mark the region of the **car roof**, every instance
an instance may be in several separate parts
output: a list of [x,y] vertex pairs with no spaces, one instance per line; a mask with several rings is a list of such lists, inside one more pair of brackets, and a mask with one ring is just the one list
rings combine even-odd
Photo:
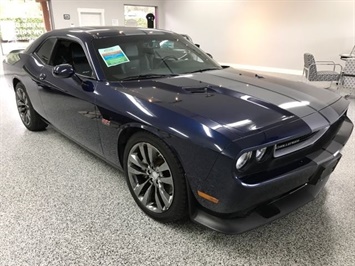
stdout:
[[56,29],[43,34],[38,38],[30,45],[26,48],[26,52],[30,53],[34,51],[45,39],[53,37],[60,38],[73,38],[79,40],[84,43],[90,42],[94,39],[99,39],[116,36],[128,36],[151,35],[149,34],[155,35],[176,34],[170,31],[146,28],[130,27],[104,26],[87,26],[85,27],[73,27],[60,29]]
[[81,38],[92,38],[97,39],[114,36],[121,35],[121,36],[138,35],[161,34],[167,34],[172,32],[164,30],[160,30],[147,28],[129,27],[100,26],[102,27],[97,26],[93,27],[88,26],[86,27],[75,27],[60,29],[53,30],[50,32],[48,32],[48,35],[53,36],[61,36],[70,34],[70,35]]

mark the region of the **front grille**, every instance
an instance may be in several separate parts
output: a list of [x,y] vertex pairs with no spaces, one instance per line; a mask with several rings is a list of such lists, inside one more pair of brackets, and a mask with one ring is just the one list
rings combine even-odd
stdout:
[[[271,155],[269,159],[259,163],[257,167],[253,167],[241,175],[237,177],[247,184],[257,184],[265,181],[270,180],[283,174],[297,169],[301,167],[305,166],[312,161],[306,156],[322,149],[331,143],[331,142],[337,135],[341,126],[346,118],[346,114],[345,114],[329,127],[304,136],[299,138],[292,139],[288,141],[279,144],[279,149],[277,152],[274,148],[273,153],[275,153],[280,157],[274,158]],[[301,140],[292,145],[292,141],[300,139]],[[284,152],[285,156],[280,156],[281,152]],[[281,145],[284,143],[290,143],[290,145]],[[345,140],[338,142],[343,144]]]
[[274,157],[278,157],[283,156],[302,149],[313,144],[324,135],[324,134],[329,128],[330,127],[326,127],[322,129],[304,136],[297,138],[281,143],[275,145],[274,152]]

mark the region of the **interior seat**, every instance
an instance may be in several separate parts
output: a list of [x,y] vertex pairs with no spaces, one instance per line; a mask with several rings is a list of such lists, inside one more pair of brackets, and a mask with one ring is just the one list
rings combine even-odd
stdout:
[[70,44],[70,48],[72,60],[72,65],[76,73],[80,75],[88,76],[92,77],[92,70],[86,56],[84,51],[80,44],[74,42]]

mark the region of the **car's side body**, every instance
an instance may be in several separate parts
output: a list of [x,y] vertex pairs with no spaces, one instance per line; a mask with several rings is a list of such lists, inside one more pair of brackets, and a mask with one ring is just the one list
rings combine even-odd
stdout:
[[[152,35],[169,36],[178,39],[183,37],[169,32],[144,29],[112,28],[86,28],[57,30],[43,35],[22,53],[14,53],[4,64],[5,74],[12,88],[19,82],[25,86],[35,111],[47,122],[64,134],[100,157],[121,169],[125,168],[123,156],[126,143],[133,134],[140,131],[151,133],[167,144],[181,163],[188,187],[190,217],[195,221],[213,229],[228,233],[242,232],[282,216],[314,198],[322,188],[341,157],[340,152],[351,134],[353,126],[346,114],[349,102],[331,91],[318,90],[308,85],[270,77],[265,77],[227,68],[200,73],[182,74],[174,77],[119,81],[107,80],[102,61],[93,42],[114,36]],[[55,48],[66,42],[80,45],[91,69],[67,78],[61,78],[53,74],[55,63]],[[47,40],[53,40],[51,58],[44,59],[37,53]],[[249,161],[247,166],[239,170],[235,167],[237,159],[249,152]],[[264,157],[259,161],[255,159],[256,152],[266,147]]]

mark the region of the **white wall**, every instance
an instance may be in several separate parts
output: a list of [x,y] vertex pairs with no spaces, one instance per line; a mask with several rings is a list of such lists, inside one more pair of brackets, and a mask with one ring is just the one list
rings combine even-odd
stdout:
[[344,64],[339,58],[340,53],[350,52],[355,42],[355,0],[326,0],[322,1],[314,0],[304,1],[252,0],[244,1],[206,0],[202,1],[194,0],[166,0],[165,5],[165,28],[182,33],[187,33],[206,51],[212,54],[217,61],[222,62],[242,65],[291,70],[290,73],[300,71],[303,66],[303,52],[309,52],[314,54],[317,60],[332,60]]
[[[332,60],[345,65],[339,58],[339,54],[349,52],[355,43],[355,0],[289,0],[247,0],[243,1],[235,0],[103,0],[51,0],[55,28],[71,27],[72,22],[75,26],[79,25],[77,8],[93,8],[105,10],[105,25],[112,25],[112,19],[118,19],[120,25],[124,25],[124,4],[139,5],[150,5],[158,7],[158,27],[188,34],[206,51],[212,54],[217,61],[229,64],[236,64],[245,67],[293,73],[299,73],[302,69],[304,52],[309,52],[314,54],[317,60]],[[71,14],[71,20],[63,20],[63,14]]]
[[[72,25],[79,26],[78,10],[76,9],[81,8],[104,9],[105,26],[112,26],[112,19],[118,19],[119,25],[122,26],[124,25],[124,4],[134,5],[138,5],[157,6],[157,15],[158,27],[164,24],[164,20],[163,9],[164,0],[152,0],[148,1],[144,0],[100,0],[87,0],[83,1],[77,0],[51,0],[52,11],[54,26],[55,29],[71,27]],[[71,18],[70,20],[64,20],[63,14],[69,14]]]

